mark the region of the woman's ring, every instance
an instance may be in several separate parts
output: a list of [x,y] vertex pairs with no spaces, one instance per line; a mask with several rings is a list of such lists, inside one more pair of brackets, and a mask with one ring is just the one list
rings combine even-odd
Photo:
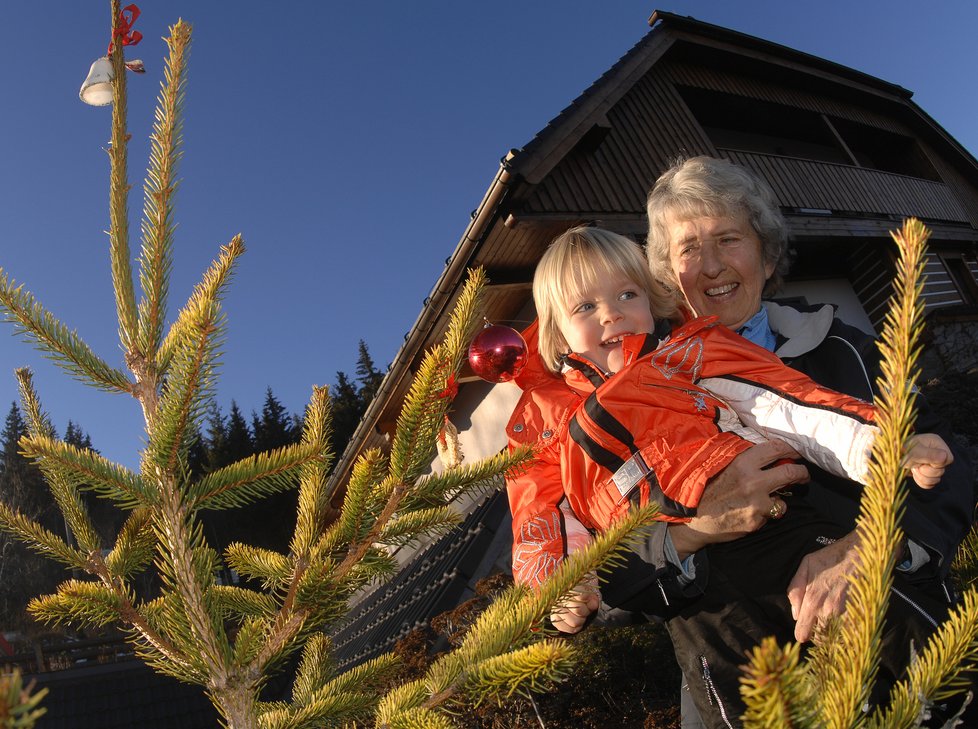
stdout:
[[768,513],[768,516],[772,519],[776,520],[781,518],[785,512],[785,504],[779,499],[774,500]]

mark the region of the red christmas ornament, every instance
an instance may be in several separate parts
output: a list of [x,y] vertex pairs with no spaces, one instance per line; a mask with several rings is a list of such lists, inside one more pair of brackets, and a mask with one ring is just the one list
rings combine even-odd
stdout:
[[469,347],[468,358],[473,371],[481,378],[492,383],[500,383],[509,381],[520,374],[527,361],[527,345],[520,333],[508,326],[488,324],[475,336]]

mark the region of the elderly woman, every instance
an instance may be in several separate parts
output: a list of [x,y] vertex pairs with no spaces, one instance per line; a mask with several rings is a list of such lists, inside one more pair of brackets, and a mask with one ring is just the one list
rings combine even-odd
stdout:
[[[736,680],[744,649],[765,634],[808,641],[818,620],[844,610],[848,576],[856,560],[854,524],[859,496],[851,484],[811,466],[812,483],[790,487],[790,493],[774,492],[789,483],[801,481],[797,465],[770,467],[783,453],[770,442],[746,452],[708,487],[696,517],[686,525],[660,526],[632,559],[630,577],[614,579],[604,593],[609,603],[666,616],[691,693],[707,726],[732,726],[741,710]],[[831,305],[803,309],[761,300],[777,290],[786,266],[786,225],[770,187],[747,169],[719,159],[697,157],[673,167],[659,178],[648,197],[649,232],[647,251],[653,275],[682,293],[692,316],[712,316],[826,387],[871,401],[879,362],[873,338],[838,319]],[[951,597],[944,584],[955,549],[971,526],[975,500],[971,467],[965,455],[955,449],[955,460],[936,489],[925,492],[911,484],[902,525],[907,537],[891,603],[882,672],[884,681],[898,673],[909,655],[910,641],[921,642],[943,616]],[[767,574],[763,565],[739,559],[744,547],[759,540],[800,555],[793,575]],[[917,430],[942,433],[953,444],[946,427],[919,401]]]

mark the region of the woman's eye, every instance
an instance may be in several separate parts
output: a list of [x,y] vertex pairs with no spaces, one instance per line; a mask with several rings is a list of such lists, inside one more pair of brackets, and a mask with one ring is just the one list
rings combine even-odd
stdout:
[[726,245],[732,245],[738,243],[740,240],[740,238],[736,236],[726,236],[720,239],[721,244]]

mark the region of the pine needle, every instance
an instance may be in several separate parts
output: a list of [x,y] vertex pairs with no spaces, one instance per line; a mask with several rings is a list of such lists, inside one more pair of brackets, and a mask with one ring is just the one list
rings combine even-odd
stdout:
[[186,328],[193,326],[192,322],[199,317],[199,311],[202,302],[220,302],[233,273],[237,259],[246,251],[241,235],[236,235],[227,245],[222,247],[220,256],[211,265],[204,274],[167,334],[158,352],[156,365],[159,372],[164,373],[170,369],[170,363],[179,341],[186,336]]
[[324,387],[315,387],[304,419],[302,440],[303,444],[315,449],[319,457],[306,463],[301,471],[296,525],[291,545],[291,552],[295,555],[307,555],[322,534],[332,494],[327,485],[333,459],[330,441],[332,426],[331,400],[328,389]]
[[261,580],[265,589],[275,589],[287,580],[291,574],[291,566],[287,557],[271,550],[263,549],[235,542],[228,546],[225,551],[225,557],[229,566],[242,576]]
[[865,726],[875,729],[915,726],[917,721],[933,702],[967,691],[970,685],[965,679],[965,672],[975,673],[978,657],[978,592],[969,589],[963,596],[960,604],[929,640],[921,653],[911,662],[907,676],[893,688],[889,706],[875,713]]
[[33,599],[28,605],[27,611],[37,619],[49,624],[62,624],[67,625],[80,623],[96,627],[104,627],[117,621],[124,606],[119,596],[104,586],[96,583],[71,580],[61,584],[55,594]]
[[150,137],[150,159],[144,187],[144,205],[142,225],[142,250],[140,260],[140,279],[143,295],[139,310],[139,350],[147,360],[154,360],[162,339],[170,272],[172,267],[172,247],[175,224],[173,220],[173,201],[178,185],[176,178],[176,166],[182,155],[182,108],[185,94],[187,61],[190,43],[190,26],[181,21],[171,28],[171,32],[166,41],[170,49],[158,98],[153,131]]
[[87,555],[68,546],[63,539],[46,529],[36,522],[13,510],[4,503],[0,501],[0,529],[9,533],[37,553],[60,562],[69,567],[88,570],[89,566]]
[[137,509],[131,513],[121,528],[116,540],[115,546],[105,559],[105,563],[110,575],[116,578],[125,579],[142,571],[152,560],[157,542],[152,526],[152,512],[147,509]]
[[56,439],[39,435],[24,438],[22,442],[23,453],[34,460],[49,474],[49,481],[60,479],[74,489],[94,491],[101,496],[112,499],[119,507],[126,509],[152,506],[158,497],[157,493],[146,486],[138,475],[119,465],[109,461],[92,450],[77,447]]
[[468,494],[486,492],[500,488],[504,485],[502,474],[522,466],[532,459],[533,447],[522,447],[511,451],[507,450],[481,460],[473,464],[465,463],[456,467],[419,479],[416,485],[402,502],[401,511],[410,511],[415,509],[426,508],[448,503]]
[[133,384],[123,372],[110,366],[95,354],[74,331],[70,330],[50,313],[28,292],[18,285],[0,268],[0,307],[6,321],[14,323],[18,332],[30,340],[45,354],[75,379],[85,384],[104,391],[132,393]]
[[[128,198],[130,186],[128,179],[128,144],[130,136],[127,131],[127,70],[124,64],[123,43],[116,43],[110,58],[113,70],[112,89],[112,120],[110,145],[107,151],[110,161],[110,226],[109,230],[111,270],[119,327],[119,337],[124,352],[131,353],[135,351],[138,331],[138,321],[131,263],[129,239]],[[118,0],[113,0],[113,34],[119,24]]]
[[[101,547],[101,541],[78,490],[78,484],[72,477],[71,471],[42,457],[35,457],[35,461],[42,472],[52,495],[81,550],[87,553],[97,552]],[[34,443],[46,443],[57,449],[61,442],[54,439],[54,429],[48,417],[42,410],[40,401],[34,389],[32,375],[28,369],[22,368],[16,371],[23,409],[27,416],[28,435],[22,438],[20,444],[25,453],[30,453]]]
[[267,618],[273,616],[280,606],[276,600],[269,594],[230,585],[216,585],[209,590],[209,597],[225,619],[239,622],[246,617],[263,617]]
[[303,467],[321,457],[318,444],[291,444],[274,450],[250,456],[206,475],[188,489],[195,509],[225,509],[246,506],[270,495],[295,488],[297,477]]
[[800,644],[793,643],[780,648],[773,637],[769,637],[751,651],[750,658],[742,682],[741,693],[747,708],[742,720],[747,727],[818,727],[816,719],[817,704],[813,695],[812,684],[805,665],[800,660]]
[[5,668],[0,675],[0,725],[7,729],[31,729],[40,718],[47,712],[47,708],[40,706],[40,702],[49,692],[49,688],[43,688],[33,693],[35,681],[31,680],[28,685],[24,686],[19,668],[9,671]]
[[413,511],[405,514],[397,515],[389,521],[386,527],[382,530],[378,541],[384,544],[392,546],[402,546],[416,542],[423,538],[434,536],[440,537],[447,533],[461,522],[462,518],[455,510],[448,506]]
[[567,641],[549,639],[481,662],[470,670],[466,690],[477,698],[476,704],[489,700],[509,699],[515,692],[526,693],[553,689],[554,685],[569,675],[575,655],[574,647]]

